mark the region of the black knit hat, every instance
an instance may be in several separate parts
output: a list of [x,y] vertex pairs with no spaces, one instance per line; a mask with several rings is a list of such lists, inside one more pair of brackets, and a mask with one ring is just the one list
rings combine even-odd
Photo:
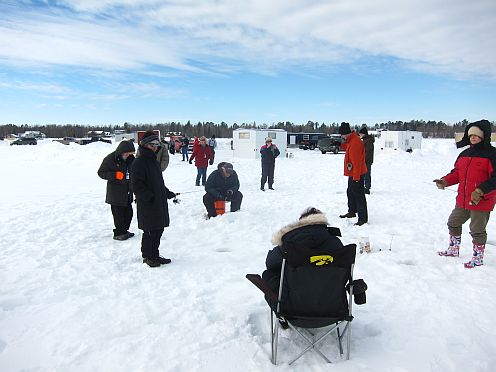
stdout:
[[145,132],[141,141],[140,144],[143,146],[153,141],[158,141],[159,139],[158,135],[154,132],[150,130]]
[[340,135],[346,135],[351,133],[351,131],[350,124],[346,122],[342,122],[340,126],[338,131]]
[[368,135],[368,130],[366,126],[363,126],[359,131],[360,134]]

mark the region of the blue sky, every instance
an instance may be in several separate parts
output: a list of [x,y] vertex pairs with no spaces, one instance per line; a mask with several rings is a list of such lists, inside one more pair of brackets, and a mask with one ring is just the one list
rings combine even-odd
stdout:
[[496,2],[492,0],[381,0],[180,0],[57,0],[53,1],[1,0],[0,5],[0,123],[31,124],[97,124],[152,123],[174,121],[252,122],[269,124],[281,121],[304,123],[309,120],[328,123],[346,121],[355,124],[414,119],[441,120],[450,123],[462,120],[496,119],[496,46],[494,26],[496,22]]

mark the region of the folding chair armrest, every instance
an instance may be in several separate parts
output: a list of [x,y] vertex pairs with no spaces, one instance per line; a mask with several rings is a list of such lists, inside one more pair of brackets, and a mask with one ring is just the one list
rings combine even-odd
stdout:
[[277,302],[278,298],[277,294],[272,290],[259,274],[248,274],[247,273],[246,278],[251,282],[258,288],[271,300]]

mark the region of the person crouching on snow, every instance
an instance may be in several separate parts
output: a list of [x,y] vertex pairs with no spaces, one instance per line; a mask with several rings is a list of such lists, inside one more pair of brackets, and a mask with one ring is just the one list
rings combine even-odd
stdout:
[[217,167],[217,170],[213,171],[209,176],[206,183],[205,188],[206,193],[203,198],[203,202],[208,212],[208,218],[215,217],[217,214],[215,207],[215,201],[221,200],[230,201],[231,205],[230,211],[234,212],[240,209],[243,196],[239,189],[240,185],[238,177],[231,163],[224,162],[220,162]]
[[486,227],[490,217],[490,213],[493,209],[496,202],[496,149],[490,145],[491,129],[491,123],[486,120],[470,123],[466,128],[463,137],[457,144],[458,148],[470,145],[468,149],[461,152],[456,161],[454,169],[447,175],[439,179],[434,180],[438,188],[443,189],[448,186],[459,184],[455,207],[448,219],[448,228],[450,237],[448,250],[438,252],[440,256],[458,257],[461,241],[462,225],[470,218],[470,232],[473,244],[473,257],[463,265],[467,268],[483,265],[484,252],[487,239]]

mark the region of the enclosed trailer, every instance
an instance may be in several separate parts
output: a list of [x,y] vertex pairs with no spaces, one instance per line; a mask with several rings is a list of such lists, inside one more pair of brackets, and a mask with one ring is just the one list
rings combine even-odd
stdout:
[[305,132],[299,132],[295,133],[287,133],[287,146],[290,148],[298,148],[306,150],[313,150],[318,147],[318,140],[319,140],[328,136],[324,133],[320,132],[311,132],[313,133]]
[[280,152],[280,157],[286,157],[287,137],[287,133],[285,130],[277,129],[240,129],[233,130],[233,154],[235,157],[256,159],[260,157],[260,148],[265,144],[265,140],[268,136],[272,139],[272,143],[276,145]]
[[422,132],[414,131],[381,131],[380,136],[377,142],[378,146],[381,150],[386,149],[402,150],[410,152],[415,149],[420,149],[422,141]]

